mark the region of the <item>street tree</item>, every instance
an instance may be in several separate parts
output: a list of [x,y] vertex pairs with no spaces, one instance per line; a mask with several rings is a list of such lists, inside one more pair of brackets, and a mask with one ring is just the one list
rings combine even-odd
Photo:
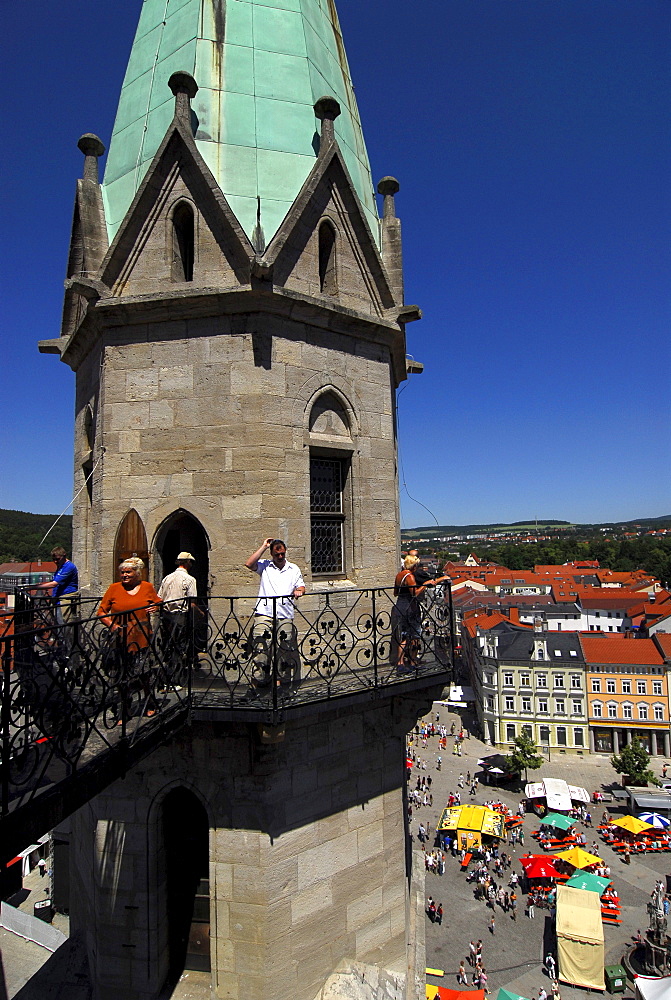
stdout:
[[540,768],[543,762],[543,758],[538,752],[538,748],[535,742],[527,733],[524,732],[515,738],[513,751],[507,757],[508,764],[511,771],[519,776],[524,771],[526,782],[528,779],[527,772],[529,768],[533,770]]
[[620,753],[611,757],[611,763],[618,774],[627,774],[632,785],[643,785],[649,783],[658,784],[657,780],[653,772],[649,767],[650,756],[637,737],[633,737],[631,743],[623,747]]

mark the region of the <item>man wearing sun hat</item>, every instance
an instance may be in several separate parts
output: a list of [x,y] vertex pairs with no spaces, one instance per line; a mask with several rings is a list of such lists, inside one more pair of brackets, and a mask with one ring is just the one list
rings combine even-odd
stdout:
[[191,631],[188,627],[191,609],[196,606],[197,590],[196,579],[189,573],[195,562],[193,555],[185,550],[178,554],[176,561],[176,569],[162,580],[158,593],[163,603],[161,607],[161,632],[164,651],[169,655],[174,690],[180,690],[179,682],[189,661]]

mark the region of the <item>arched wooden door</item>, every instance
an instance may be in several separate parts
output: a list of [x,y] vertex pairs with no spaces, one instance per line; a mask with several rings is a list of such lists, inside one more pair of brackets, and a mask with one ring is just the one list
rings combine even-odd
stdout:
[[118,575],[118,567],[120,562],[132,556],[137,556],[145,562],[145,569],[143,573],[143,579],[149,579],[149,555],[147,539],[145,528],[141,518],[135,509],[130,509],[118,526],[114,547],[113,579],[116,580]]

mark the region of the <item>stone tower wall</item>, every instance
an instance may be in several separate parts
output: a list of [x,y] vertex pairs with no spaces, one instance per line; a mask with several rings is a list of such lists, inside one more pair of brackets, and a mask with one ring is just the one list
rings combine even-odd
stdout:
[[[310,451],[341,456],[350,467],[345,491],[345,585],[363,586],[391,584],[396,571],[398,536],[395,431],[387,347],[261,313],[238,316],[224,316],[127,326],[109,330],[100,353],[93,351],[78,372],[78,428],[83,425],[83,411],[91,404],[99,424],[97,434],[105,452],[94,475],[93,503],[84,489],[76,506],[74,551],[91,592],[100,593],[114,579],[113,552],[117,527],[132,506],[144,521],[150,549],[160,525],[180,507],[200,519],[210,541],[210,572],[212,593],[240,593],[250,581],[241,582],[240,564],[267,534],[287,538],[291,557],[309,577],[310,525],[309,467]],[[310,430],[311,407],[322,392],[330,392],[342,406],[350,427],[337,415]],[[76,472],[87,445],[78,429]]]
[[213,980],[218,996],[254,1000],[272,996],[311,1000],[342,961],[365,961],[404,973],[406,912],[404,811],[399,776],[403,774],[404,731],[415,720],[389,701],[374,708],[324,711],[287,724],[284,743],[262,747],[253,728],[242,724],[195,724],[97,797],[74,817],[72,930],[86,934],[98,1000],[139,1000],[155,996],[167,972],[166,872],[161,829],[161,800],[179,784],[193,791],[206,807],[210,824],[210,874]]

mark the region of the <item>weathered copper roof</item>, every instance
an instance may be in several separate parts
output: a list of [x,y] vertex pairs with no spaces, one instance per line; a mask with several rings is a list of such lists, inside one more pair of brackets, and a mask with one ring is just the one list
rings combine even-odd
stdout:
[[123,83],[103,183],[103,193],[109,237],[113,238],[173,117],[174,99],[167,82],[173,71],[184,70],[194,77],[200,89],[192,103],[196,144],[244,229],[251,238],[259,214],[266,244],[272,238],[315,162],[319,131],[312,105],[323,95],[333,95],[342,106],[334,131],[373,234],[378,239],[378,219],[369,164],[337,16],[333,0],[209,0],[145,0]]

